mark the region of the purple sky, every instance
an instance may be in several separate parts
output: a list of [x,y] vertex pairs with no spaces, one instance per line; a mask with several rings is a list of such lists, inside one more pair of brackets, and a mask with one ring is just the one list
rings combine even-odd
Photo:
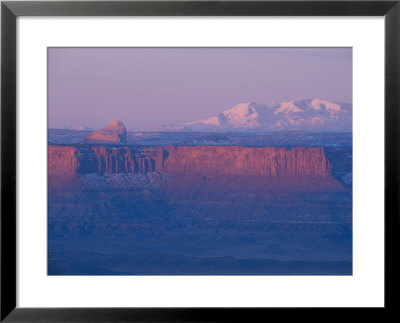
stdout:
[[139,128],[157,124],[176,124],[205,118],[230,108],[237,104],[250,101],[264,104],[291,100],[301,97],[317,98],[348,103],[352,103],[352,48],[50,48],[48,57],[49,93],[49,128],[62,128],[67,125],[85,125],[95,128],[101,128],[114,119],[122,120],[128,129]]

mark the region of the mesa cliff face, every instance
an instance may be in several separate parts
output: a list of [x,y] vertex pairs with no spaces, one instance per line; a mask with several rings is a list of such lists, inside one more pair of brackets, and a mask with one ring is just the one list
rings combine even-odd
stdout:
[[106,145],[102,146],[93,145],[81,146],[62,146],[48,145],[48,172],[50,176],[55,175],[114,174],[128,174],[135,173],[144,174],[152,172],[178,174],[222,175],[233,176],[237,175],[277,177],[313,177],[324,178],[331,176],[331,167],[325,156],[323,148],[315,147],[295,147],[290,149],[278,147],[204,146],[171,146],[143,147],[121,146],[115,147]]
[[78,149],[72,146],[62,146],[48,145],[48,175],[50,176],[54,175],[63,176],[72,175],[76,173],[78,165],[78,160],[79,156]]
[[288,149],[275,147],[209,146],[183,146],[181,147],[168,147],[167,152],[167,157],[163,163],[163,167],[167,172],[176,173],[200,173],[204,175],[231,175],[264,176],[276,177],[283,176],[306,176],[325,177],[330,175],[330,166],[325,157],[324,150],[318,147],[299,147]]

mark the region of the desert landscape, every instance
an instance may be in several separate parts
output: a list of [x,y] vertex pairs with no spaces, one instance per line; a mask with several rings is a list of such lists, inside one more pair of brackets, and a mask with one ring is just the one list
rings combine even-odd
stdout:
[[[296,119],[294,130],[270,131],[271,117],[267,115],[268,124],[262,120],[263,115],[250,104],[243,104],[219,115],[227,115],[221,125],[212,117],[212,130],[208,120],[181,126],[163,126],[152,131],[127,131],[123,122],[115,120],[99,130],[50,129],[48,151],[49,214],[49,275],[249,275],[325,275],[336,274],[347,275],[352,273],[352,136],[347,127],[351,124],[351,105],[342,105],[320,100],[295,100],[278,106],[273,125],[285,125]],[[323,132],[315,119],[328,121],[328,126],[337,131]]]
[[353,107],[352,85],[353,55],[350,47],[91,47],[50,47],[48,51],[48,123],[47,136],[48,228],[48,275],[353,275]]

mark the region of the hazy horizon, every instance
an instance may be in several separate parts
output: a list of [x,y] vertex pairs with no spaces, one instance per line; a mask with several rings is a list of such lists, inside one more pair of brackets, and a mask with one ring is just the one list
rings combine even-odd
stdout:
[[128,129],[148,127],[158,124],[178,124],[207,118],[243,102],[256,102],[260,104],[289,101],[301,97],[318,98],[336,102],[352,103],[352,48],[49,48],[48,57],[48,90],[49,128],[61,128],[84,125],[95,129],[105,127],[112,119],[122,120]]

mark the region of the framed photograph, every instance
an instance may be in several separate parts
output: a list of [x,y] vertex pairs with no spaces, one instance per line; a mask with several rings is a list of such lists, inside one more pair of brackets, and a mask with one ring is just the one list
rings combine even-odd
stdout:
[[103,321],[241,321],[268,311],[323,309],[334,313],[343,308],[375,309],[378,316],[397,309],[399,233],[398,184],[399,56],[399,26],[400,4],[396,1],[72,1],[3,1],[2,6],[1,159],[1,320],[6,322],[33,321],[70,322]]

